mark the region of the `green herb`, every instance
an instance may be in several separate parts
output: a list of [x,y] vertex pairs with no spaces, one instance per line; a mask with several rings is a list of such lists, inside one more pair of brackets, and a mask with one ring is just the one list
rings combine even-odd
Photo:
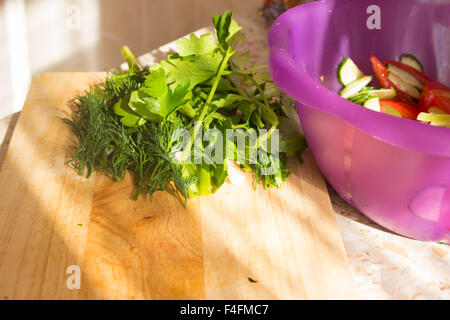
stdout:
[[188,37],[182,39],[177,42],[178,50],[178,54],[183,57],[193,55],[202,55],[207,54],[211,52],[216,48],[216,44],[211,40],[212,35],[209,32],[208,34],[204,34],[198,37],[194,34],[192,34]]
[[130,70],[134,70],[139,69],[139,67],[136,60],[134,55],[131,51],[127,46],[123,46],[121,51],[127,63]]
[[[306,146],[294,105],[272,82],[265,66],[255,66],[251,64],[248,53],[238,53],[235,49],[236,44],[244,40],[241,28],[233,18],[233,13],[226,12],[214,17],[215,35],[191,35],[178,41],[178,51],[156,65],[140,69],[131,51],[126,46],[121,50],[129,66],[129,70],[121,74],[110,74],[106,80],[71,102],[73,112],[71,119],[63,119],[71,128],[77,138],[70,164],[82,175],[90,176],[93,171],[98,170],[106,173],[116,180],[123,179],[127,171],[131,172],[136,188],[135,199],[142,193],[151,196],[157,191],[168,190],[182,196],[186,205],[187,198],[211,194],[224,183],[228,175],[227,160],[239,161],[241,166],[252,171],[255,176],[255,187],[260,181],[265,188],[279,186],[287,177],[286,162],[288,156],[299,156]],[[181,127],[191,136],[185,141],[178,131]],[[279,139],[279,150],[272,150],[273,139]],[[236,136],[229,140],[225,134],[232,128]],[[202,132],[208,132],[208,138],[197,139]],[[238,144],[239,139],[243,139],[245,148],[241,150]],[[252,134],[256,136],[256,140],[251,139]]]
[[[131,110],[145,119],[151,121],[160,122],[165,121],[168,116],[187,102],[187,96],[190,91],[189,88],[189,81],[176,86],[173,90],[168,87],[165,71],[161,68],[146,76],[145,85],[138,90],[132,92],[128,105]],[[138,125],[143,125],[143,123],[138,123]]]

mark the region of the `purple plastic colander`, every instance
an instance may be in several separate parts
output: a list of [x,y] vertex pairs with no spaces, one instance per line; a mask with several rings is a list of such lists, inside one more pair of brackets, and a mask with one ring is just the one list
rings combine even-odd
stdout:
[[[382,61],[398,59],[402,53],[412,53],[423,63],[426,74],[446,85],[450,85],[450,2],[444,1],[395,0],[330,0],[310,3],[288,10],[275,21],[269,32],[268,41],[270,49],[269,65],[272,78],[279,88],[297,101],[297,106],[305,136],[312,154],[326,179],[344,199],[377,223],[395,232],[415,239],[450,242],[450,129],[433,126],[372,111],[341,98],[337,93],[341,87],[336,78],[337,65],[343,57],[351,57],[365,74],[373,74],[369,58],[372,53]],[[368,29],[366,22],[373,12],[369,13],[367,8],[374,5],[380,8],[381,29]]]

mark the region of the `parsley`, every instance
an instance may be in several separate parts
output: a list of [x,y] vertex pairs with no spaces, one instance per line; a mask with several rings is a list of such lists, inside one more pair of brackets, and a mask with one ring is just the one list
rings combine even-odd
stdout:
[[173,90],[169,88],[166,82],[167,81],[164,69],[160,68],[146,76],[145,85],[138,90],[131,93],[129,104],[128,103],[130,109],[147,120],[158,122],[164,121],[171,114],[187,102],[186,98],[189,92],[189,80],[188,80],[182,84],[178,84]]
[[[167,74],[167,79],[169,83],[178,84],[189,82],[191,88],[195,87],[196,85],[206,81],[215,75],[223,58],[220,53],[210,53],[205,55],[186,57],[184,58],[176,54],[169,55],[168,60],[160,62],[160,67],[164,69]],[[154,70],[157,67],[153,67]]]
[[207,54],[213,51],[217,46],[211,38],[212,36],[209,32],[208,34],[204,34],[198,37],[194,34],[192,34],[188,37],[181,39],[177,42],[178,54],[183,57],[187,56],[194,55],[198,56]]
[[[70,163],[80,174],[89,176],[94,170],[101,170],[117,180],[122,180],[128,170],[131,174],[136,187],[135,199],[143,193],[152,197],[154,192],[170,189],[184,197],[184,204],[188,198],[211,194],[224,183],[228,175],[228,161],[237,159],[241,166],[252,171],[255,176],[255,187],[260,181],[265,188],[279,186],[287,177],[286,162],[287,156],[299,156],[306,146],[292,101],[277,89],[263,66],[252,65],[249,54],[236,52],[235,45],[244,39],[241,29],[229,11],[212,18],[216,33],[197,36],[193,34],[178,41],[176,53],[170,54],[166,60],[148,68],[140,68],[131,50],[127,47],[122,48],[122,53],[129,66],[129,70],[121,74],[110,74],[106,80],[72,101],[72,118],[64,120],[71,128],[77,138]],[[246,142],[244,150],[238,150],[236,142],[226,138],[226,129],[236,129],[237,137],[245,138],[242,129],[250,133],[264,128],[267,132],[258,136],[256,142]],[[280,126],[279,158],[275,156],[268,146],[258,159],[253,152],[260,146],[270,145],[270,141],[278,137],[277,130]],[[215,129],[207,143],[194,139],[201,130]],[[189,131],[191,139],[184,146],[178,132],[179,127]],[[201,157],[199,164],[174,161],[198,156],[198,150]],[[231,154],[214,154],[215,147],[232,150]]]

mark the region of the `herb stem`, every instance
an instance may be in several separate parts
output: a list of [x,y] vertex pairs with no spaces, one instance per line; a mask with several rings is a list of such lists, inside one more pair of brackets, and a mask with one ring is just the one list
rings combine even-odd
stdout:
[[233,84],[235,90],[242,96],[247,96],[245,92],[240,88],[239,87],[232,78],[228,76],[228,80]]
[[121,50],[122,54],[128,65],[129,69],[129,70],[138,69],[139,69],[139,67],[138,65],[135,57],[131,50],[127,46],[123,46]]
[[194,118],[196,113],[195,111],[190,104],[187,103],[180,108],[180,112],[181,112],[190,118]]
[[209,105],[212,100],[220,80],[229,60],[234,53],[234,50],[231,49],[231,47],[228,47],[215,78],[207,99],[204,104],[202,110],[196,123],[194,128],[193,133],[187,146],[183,153],[182,160],[186,160],[191,151],[194,140],[199,130],[203,120],[208,110]]
[[263,108],[266,113],[267,111],[267,115],[264,117],[265,114],[263,112],[262,114],[266,121],[270,123],[271,125],[272,126],[277,127],[279,123],[278,117],[273,110],[269,107],[268,107],[263,103],[256,99],[253,99],[245,96],[241,96],[240,99],[243,100],[253,103],[254,103]]
[[267,99],[265,96],[264,92],[258,82],[250,75],[245,73],[238,72],[234,72],[232,73],[246,78],[250,80],[257,88],[264,102],[264,108],[265,114],[263,111],[262,114],[263,118],[267,118],[265,120],[271,123],[272,125],[277,126],[279,122],[278,117],[275,113],[270,107]]

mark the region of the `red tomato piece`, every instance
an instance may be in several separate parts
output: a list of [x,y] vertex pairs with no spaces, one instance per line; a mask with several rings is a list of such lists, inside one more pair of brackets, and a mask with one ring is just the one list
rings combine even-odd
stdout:
[[400,112],[401,116],[408,119],[416,120],[419,113],[419,111],[415,108],[405,103],[398,101],[384,100],[380,100],[380,110],[381,112],[385,112],[387,106],[388,107],[392,108]]
[[436,89],[430,91],[430,95],[434,97],[434,106],[438,108],[444,112],[450,114],[450,91],[446,90],[442,90]]
[[424,112],[428,112],[428,109],[433,106],[438,108],[447,113],[450,113],[450,90],[443,84],[436,81],[428,81],[422,93],[422,94],[418,104],[419,109]]

